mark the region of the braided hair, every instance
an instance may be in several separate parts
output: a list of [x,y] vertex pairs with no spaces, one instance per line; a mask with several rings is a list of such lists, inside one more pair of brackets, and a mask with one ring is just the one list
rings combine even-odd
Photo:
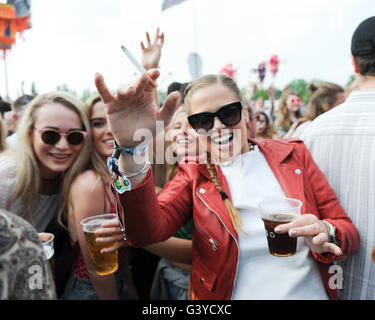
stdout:
[[211,180],[220,194],[230,215],[232,222],[234,227],[237,232],[240,230],[245,233],[246,233],[242,228],[242,222],[241,217],[238,211],[235,207],[230,199],[223,189],[219,181],[216,169],[215,168],[211,161],[210,153],[207,153],[207,164],[206,164]]
[[[233,79],[225,75],[214,75],[206,75],[199,78],[190,83],[185,90],[185,105],[190,109],[190,104],[191,98],[198,90],[215,84],[219,84],[224,86],[231,90],[240,101],[243,101],[242,96],[240,91],[237,85]],[[240,230],[245,233],[246,233],[241,227],[242,221],[239,213],[228,196],[223,189],[218,178],[217,172],[214,165],[211,162],[211,156],[209,152],[207,152],[207,164],[206,164],[211,180],[214,184],[221,197],[224,202],[232,221],[234,227],[236,231]]]

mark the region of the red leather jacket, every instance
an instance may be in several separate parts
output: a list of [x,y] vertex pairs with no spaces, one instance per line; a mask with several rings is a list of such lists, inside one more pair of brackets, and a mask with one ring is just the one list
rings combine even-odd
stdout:
[[[165,187],[162,193],[157,198],[155,195],[152,171],[150,170],[143,183],[133,190],[120,195],[116,193],[117,203],[121,204],[119,210],[125,209],[125,226],[128,238],[136,246],[143,246],[168,239],[173,234],[190,219],[194,217],[192,274],[190,284],[190,294],[192,299],[231,299],[236,276],[239,249],[238,244],[238,235],[233,226],[230,216],[220,195],[212,182],[205,164],[184,164],[179,166],[179,172]],[[259,146],[286,196],[303,200],[302,213],[312,213],[336,226],[340,243],[344,258],[356,251],[360,243],[359,233],[344,211],[322,172],[318,168],[304,144],[299,140],[270,140],[259,142],[250,140]],[[319,254],[312,252],[322,277],[326,289],[331,299],[338,299],[337,290],[330,289],[328,285],[329,278],[334,275],[328,273],[329,266],[336,257],[331,253]],[[218,177],[226,193],[230,195],[228,185],[222,172],[217,165]]]

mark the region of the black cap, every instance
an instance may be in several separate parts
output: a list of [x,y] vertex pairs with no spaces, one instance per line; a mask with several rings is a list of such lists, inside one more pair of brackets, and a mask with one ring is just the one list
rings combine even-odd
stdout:
[[352,38],[351,49],[353,56],[365,56],[375,54],[375,15],[361,22],[355,31]]

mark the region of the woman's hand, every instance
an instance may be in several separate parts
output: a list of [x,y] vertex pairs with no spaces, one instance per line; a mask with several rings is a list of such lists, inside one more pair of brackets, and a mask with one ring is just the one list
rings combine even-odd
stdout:
[[172,92],[167,98],[162,109],[159,111],[155,101],[155,90],[150,83],[150,78],[155,81],[159,76],[158,70],[150,70],[139,78],[129,87],[120,87],[115,96],[111,93],[105,83],[102,75],[98,73],[95,76],[95,84],[104,104],[109,127],[117,143],[121,147],[133,147],[140,144],[140,140],[135,140],[133,135],[137,134],[139,138],[145,137],[148,142],[156,135],[156,121],[164,121],[164,126],[168,125],[178,104],[179,98],[178,92]]
[[342,255],[342,251],[338,246],[334,244],[329,242],[329,234],[324,223],[319,220],[315,215],[311,214],[304,214],[299,217],[291,222],[277,226],[274,231],[277,233],[288,233],[291,238],[304,236],[309,247],[314,251],[318,253],[322,253],[329,252],[338,256]]
[[146,32],[147,46],[144,45],[143,41],[141,42],[142,56],[142,63],[143,67],[147,70],[154,68],[158,68],[161,56],[161,52],[164,42],[164,33],[159,34],[160,31],[158,27],[157,29],[153,43],[151,43],[150,37],[148,32]]
[[95,231],[96,237],[96,242],[102,244],[106,243],[111,244],[118,241],[117,245],[102,249],[100,253],[107,253],[112,252],[122,247],[128,246],[128,242],[124,240],[121,232],[121,228],[119,224],[118,219],[116,218],[102,224],[101,228]]

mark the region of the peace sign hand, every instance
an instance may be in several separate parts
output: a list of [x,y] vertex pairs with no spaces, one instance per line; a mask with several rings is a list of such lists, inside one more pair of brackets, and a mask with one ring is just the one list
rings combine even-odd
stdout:
[[157,29],[153,43],[151,43],[150,37],[148,32],[146,32],[147,46],[147,47],[144,45],[143,41],[141,42],[142,56],[142,64],[145,69],[148,70],[152,68],[158,68],[161,56],[161,51],[164,44],[164,33],[159,34],[160,31],[158,27]]

